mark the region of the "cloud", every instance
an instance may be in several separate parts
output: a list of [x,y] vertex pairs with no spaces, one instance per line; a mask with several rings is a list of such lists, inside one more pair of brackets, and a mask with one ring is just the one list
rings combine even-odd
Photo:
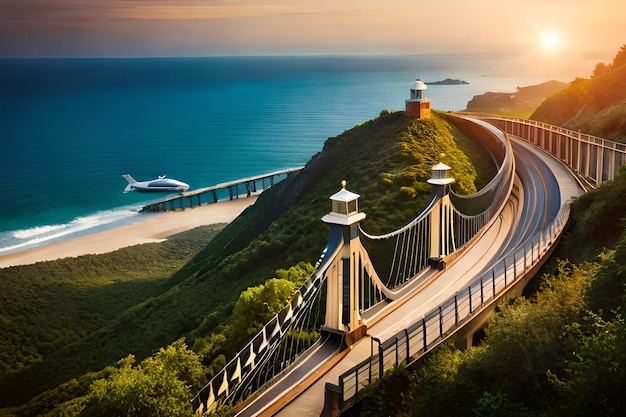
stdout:
[[624,41],[620,37],[624,9],[623,0],[603,0],[609,6],[599,7],[581,0],[479,0],[469,3],[465,0],[441,0],[433,2],[418,2],[414,0],[177,0],[0,0],[0,56],[27,55],[113,56],[146,55],[182,55],[293,53],[404,53],[506,52],[521,53],[533,48],[539,33],[557,23],[566,43],[581,53],[605,55],[604,48],[612,54]]

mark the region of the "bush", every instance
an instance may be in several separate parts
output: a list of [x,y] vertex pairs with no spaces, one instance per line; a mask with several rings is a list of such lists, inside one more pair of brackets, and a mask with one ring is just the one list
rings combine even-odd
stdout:
[[204,380],[204,374],[198,358],[193,352],[187,349],[183,341],[179,340],[166,348],[160,349],[158,353],[134,367],[135,357],[130,355],[119,361],[116,367],[108,368],[110,376],[95,381],[91,387],[82,416],[99,417],[119,416],[136,417],[189,417],[193,412],[191,408],[192,387],[198,388]]

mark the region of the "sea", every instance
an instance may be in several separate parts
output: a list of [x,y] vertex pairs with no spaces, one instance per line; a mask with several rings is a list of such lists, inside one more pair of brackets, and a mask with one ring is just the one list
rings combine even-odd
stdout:
[[121,174],[129,173],[141,181],[163,175],[186,182],[194,189],[301,165],[322,149],[324,141],[379,115],[382,110],[402,110],[416,77],[428,83],[449,78],[466,80],[466,85],[430,85],[426,91],[432,108],[445,111],[463,110],[472,97],[489,91],[514,92],[516,87],[536,84],[547,80],[515,75],[501,58],[479,55],[416,55],[408,56],[309,56],[101,59],[0,59],[0,255],[15,252],[140,221],[151,215],[139,212],[142,206],[164,195],[123,193],[126,183]]

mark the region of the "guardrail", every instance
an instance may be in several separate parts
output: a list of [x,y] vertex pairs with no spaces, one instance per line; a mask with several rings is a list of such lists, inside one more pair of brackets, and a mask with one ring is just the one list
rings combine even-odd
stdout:
[[[244,382],[250,379],[259,365],[269,360],[274,349],[284,334],[297,322],[319,292],[324,280],[324,274],[329,263],[341,247],[342,236],[338,234],[330,238],[328,246],[323,250],[316,264],[316,269],[302,285],[292,294],[285,307],[271,318],[265,325],[221,370],[217,372],[205,386],[199,390],[192,400],[195,410],[199,413],[212,410],[216,405],[216,401],[220,400],[229,404],[234,404],[252,393],[245,391]],[[291,363],[280,363],[276,368],[281,368],[278,374],[282,373],[284,368],[288,367]],[[264,384],[258,391],[262,391],[268,386]],[[274,380],[273,376],[268,380]]]
[[[339,411],[345,410],[355,399],[360,389],[377,379],[386,371],[402,363],[412,364],[456,332],[466,323],[482,312],[490,308],[511,288],[523,280],[559,239],[568,222],[570,209],[568,203],[562,206],[552,223],[542,231],[529,238],[526,242],[504,257],[486,273],[475,280],[462,291],[458,292],[410,326],[384,342],[372,337],[372,355],[340,376],[338,385],[326,382],[326,390],[338,394]],[[374,351],[374,343],[377,343],[377,355]]]
[[567,165],[577,174],[584,179],[591,182],[597,187],[603,182],[614,178],[618,168],[626,162],[626,144],[616,142],[590,135],[541,122],[531,120],[496,116],[479,116],[483,120],[488,121],[508,133],[522,138],[540,147]]

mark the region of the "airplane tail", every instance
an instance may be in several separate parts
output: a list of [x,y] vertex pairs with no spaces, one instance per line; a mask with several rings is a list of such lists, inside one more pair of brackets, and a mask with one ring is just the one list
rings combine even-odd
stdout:
[[131,185],[137,183],[137,181],[129,174],[122,174],[123,178],[127,180],[128,184],[125,189],[124,192],[126,193],[132,191],[132,189]]
[[130,174],[125,174],[121,175],[126,179],[129,184],[133,184],[137,182]]

